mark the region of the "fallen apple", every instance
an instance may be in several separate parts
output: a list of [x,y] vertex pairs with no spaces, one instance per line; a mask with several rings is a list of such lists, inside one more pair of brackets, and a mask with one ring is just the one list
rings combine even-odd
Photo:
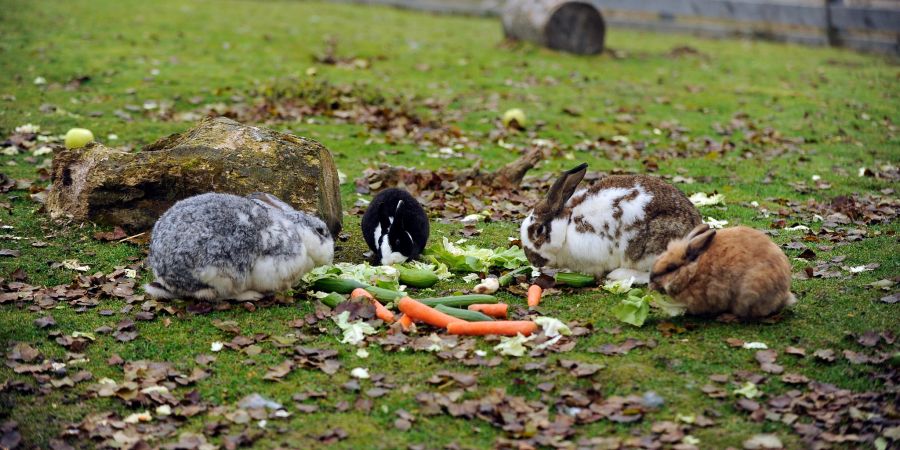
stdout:
[[94,136],[90,130],[82,128],[72,128],[65,134],[65,147],[68,149],[74,149],[83,147],[94,140]]
[[502,121],[505,127],[510,128],[524,129],[527,123],[526,115],[525,115],[524,111],[518,108],[514,108],[506,111],[502,117]]

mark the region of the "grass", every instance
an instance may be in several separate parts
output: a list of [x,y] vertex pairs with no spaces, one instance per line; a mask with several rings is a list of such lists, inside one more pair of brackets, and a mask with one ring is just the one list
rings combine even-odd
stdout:
[[[583,140],[620,135],[649,142],[646,154],[678,144],[679,139],[652,131],[676,120],[688,140],[716,135],[714,124],[727,124],[737,112],[746,113],[757,126],[806,140],[798,149],[769,159],[738,139],[735,149],[716,159],[698,155],[658,160],[659,174],[693,176],[696,184],[678,185],[689,193],[718,191],[727,195],[725,208],[702,208],[703,215],[764,229],[772,225],[749,201],[777,211],[776,199],[825,201],[836,195],[891,188],[889,181],[855,176],[857,168],[900,163],[900,146],[895,121],[900,111],[900,70],[893,60],[832,49],[611,30],[607,41],[617,56],[576,57],[525,45],[504,45],[497,20],[429,15],[385,8],[284,1],[148,2],[101,0],[0,0],[0,131],[4,137],[26,122],[60,135],[73,126],[90,128],[103,143],[139,147],[190,124],[155,120],[136,112],[134,122],[121,121],[113,111],[150,101],[169,101],[176,112],[193,109],[192,96],[207,102],[224,101],[275,79],[302,78],[314,66],[319,78],[337,84],[358,83],[419,108],[430,97],[446,103],[454,124],[481,143],[475,152],[488,168],[496,168],[514,157],[487,138],[502,110],[523,107],[532,123],[546,123],[534,136],[557,141],[564,149]],[[847,335],[872,330],[900,331],[896,306],[876,301],[882,294],[865,285],[900,273],[898,222],[870,226],[865,240],[818,252],[820,260],[844,255],[849,266],[880,262],[878,269],[845,279],[794,281],[800,304],[776,324],[727,324],[695,318],[675,319],[689,330],[666,338],[657,328],[659,316],[639,330],[616,322],[609,311],[613,298],[593,291],[547,298],[546,315],[590,323],[596,331],[562,357],[606,364],[596,378],[607,396],[657,391],[667,404],[639,424],[624,426],[604,421],[578,428],[578,436],[629,436],[635,428],[647,433],[652,422],[705,411],[721,412],[715,426],[692,431],[705,448],[735,446],[757,432],[776,432],[791,448],[801,445],[788,427],[776,422],[753,423],[730,402],[707,398],[699,389],[711,374],[759,370],[751,351],[727,348],[726,337],[765,342],[781,351],[787,345],[857,349]],[[366,361],[328,335],[316,335],[308,345],[339,349],[344,368],[333,377],[313,370],[294,370],[281,384],[261,380],[265,370],[284,359],[268,341],[262,354],[251,358],[230,350],[219,353],[211,377],[196,384],[203,399],[217,405],[231,404],[256,391],[290,406],[293,393],[320,388],[330,393],[319,412],[279,421],[257,447],[315,447],[315,436],[339,425],[350,433],[338,446],[349,448],[393,448],[407,445],[489,447],[504,433],[485,422],[421,415],[408,433],[392,428],[397,408],[417,412],[416,392],[435,389],[425,382],[435,370],[473,371],[424,353],[387,353],[373,347]],[[225,311],[139,323],[140,338],[124,344],[104,335],[88,347],[85,368],[98,378],[121,378],[121,370],[104,362],[114,353],[127,359],[167,360],[189,373],[195,355],[228,336],[211,325],[213,319],[236,320],[245,334],[283,335],[293,331],[287,323],[314,310],[313,304],[302,299],[291,305]],[[0,241],[2,247],[21,251],[19,258],[0,258],[0,278],[21,267],[34,285],[69,284],[75,273],[50,264],[72,257],[105,274],[145,254],[142,247],[93,241],[95,226],[51,223],[23,191],[14,189],[0,198],[12,207],[0,217],[5,232],[24,239]],[[388,144],[359,125],[323,120],[268,125],[318,140],[334,152],[339,168],[352,179],[376,162],[426,167],[468,167],[470,159],[433,160],[417,144]],[[16,419],[27,444],[43,448],[67,424],[99,411],[135,412],[115,401],[82,398],[87,382],[70,389],[35,395],[0,393],[0,419]],[[868,376],[871,366],[852,365],[842,358],[832,364],[781,356],[786,370],[857,391],[885,388]],[[400,387],[375,400],[372,411],[334,413],[326,406],[357,397],[339,388],[356,365],[387,376]],[[39,315],[26,307],[0,306],[0,345],[27,341],[50,357],[63,358],[64,349],[30,323]],[[515,370],[530,359],[509,359],[496,368],[479,368],[479,393],[504,386],[510,394],[539,399],[535,386],[551,375]],[[50,311],[62,332],[87,331],[124,319],[120,300],[104,300],[100,308],[118,311],[111,317],[61,307]],[[338,39],[338,53],[372,60],[370,69],[352,70],[315,63],[310,56],[323,50],[328,36]],[[658,340],[659,346],[616,357],[603,356],[586,350],[627,337]],[[338,260],[361,261],[365,245],[358,231],[358,218],[347,216],[344,224],[351,237],[338,252]],[[36,179],[38,163],[21,156],[0,156],[3,172],[14,179]],[[640,160],[614,161],[594,153],[573,153],[574,160],[590,162],[592,170],[645,169]],[[516,223],[488,223],[472,242],[491,245],[517,233]],[[810,180],[816,174],[834,187],[799,194],[788,182]],[[576,164],[561,156],[542,163],[538,172],[556,171]],[[588,386],[591,382],[567,376],[553,379],[558,388]],[[433,236],[459,236],[459,225],[435,224]],[[774,377],[760,388],[775,395],[791,388]],[[675,46],[690,46],[701,54],[677,58],[668,54]],[[346,206],[354,203],[353,182],[341,186]],[[74,90],[61,87],[81,75],[91,79]],[[782,231],[773,238],[782,245],[800,234]],[[621,324],[624,333],[614,337],[598,330]],[[186,429],[203,430],[203,416],[189,420]],[[2,367],[0,377],[31,380]],[[458,281],[438,286],[439,291],[465,287]],[[623,112],[635,116],[633,123],[616,119]],[[531,137],[518,134],[511,141],[526,144]],[[40,112],[45,104],[56,105],[57,113]],[[565,107],[583,112],[578,117],[562,113]],[[50,243],[46,248],[31,247],[35,239]],[[505,300],[524,305],[524,300],[504,294]],[[45,77],[48,86],[34,85],[35,77]],[[794,259],[796,271],[808,264]]]

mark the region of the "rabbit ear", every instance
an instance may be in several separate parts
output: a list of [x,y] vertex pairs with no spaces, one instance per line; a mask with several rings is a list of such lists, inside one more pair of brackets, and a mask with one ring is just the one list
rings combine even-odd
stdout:
[[547,198],[536,205],[534,212],[538,219],[545,221],[554,219],[564,208],[565,204],[574,193],[577,187],[584,177],[588,166],[587,162],[580,165],[562,174],[554,183],[549,190]]
[[708,249],[712,241],[716,234],[716,230],[710,229],[705,232],[699,234],[690,239],[685,254],[686,258],[690,261],[696,260],[698,256]]
[[689,241],[700,234],[710,230],[709,225],[705,223],[701,223],[694,228],[686,237],[685,239],[689,240]]
[[295,211],[292,207],[279,199],[273,195],[266,193],[257,192],[248,195],[247,198],[255,201],[263,206],[286,212]]

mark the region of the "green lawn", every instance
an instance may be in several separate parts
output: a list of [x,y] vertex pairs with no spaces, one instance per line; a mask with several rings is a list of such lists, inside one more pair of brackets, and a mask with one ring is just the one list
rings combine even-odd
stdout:
[[[867,443],[835,442],[834,446],[876,448],[872,441],[897,426],[897,347],[891,336],[900,333],[898,306],[878,300],[898,289],[878,290],[867,285],[900,274],[897,220],[828,225],[813,220],[812,200],[826,206],[838,195],[857,195],[858,209],[873,195],[882,199],[884,210],[897,209],[897,167],[900,163],[900,68],[894,60],[831,49],[610,30],[609,52],[597,57],[575,57],[526,45],[504,43],[498,20],[430,15],[386,8],[328,4],[314,1],[0,1],[0,140],[28,122],[57,136],[74,126],[89,128],[105,145],[137,148],[192,125],[152,107],[184,113],[220,102],[230,109],[278,86],[304,99],[314,87],[343,86],[363,101],[383,102],[459,130],[471,145],[461,150],[493,170],[516,157],[493,138],[504,110],[520,107],[529,115],[529,131],[504,135],[502,144],[525,148],[540,138],[557,148],[535,173],[555,172],[583,161],[596,171],[624,170],[693,178],[676,186],[687,192],[723,192],[726,205],[700,208],[703,216],[771,231],[790,257],[796,273],[830,261],[837,277],[794,280],[799,304],[773,323],[741,324],[686,317],[669,320],[655,313],[641,329],[616,321],[610,310],[616,298],[596,289],[546,297],[541,313],[591,327],[570,352],[505,359],[497,367],[470,366],[423,351],[392,351],[371,341],[366,360],[357,356],[355,347],[339,343],[330,319],[297,329],[289,323],[316,311],[316,303],[299,294],[291,304],[266,302],[251,313],[239,305],[205,314],[158,312],[152,321],[135,320],[138,338],[124,343],[94,330],[136,316],[142,306],[99,293],[99,305],[85,309],[62,302],[42,312],[38,303],[7,301],[0,305],[0,345],[8,359],[16,342],[30,343],[47,360],[69,362],[68,376],[85,369],[94,377],[70,387],[53,387],[63,374],[17,372],[11,359],[0,371],[0,422],[16,420],[23,448],[44,448],[90,414],[113,412],[116,420],[147,409],[156,417],[154,402],[130,405],[116,397],[98,398],[87,388],[105,377],[121,382],[124,370],[107,359],[169,361],[185,376],[199,366],[197,355],[210,353],[211,342],[233,339],[211,321],[234,320],[244,336],[261,335],[261,353],[250,355],[225,347],[205,369],[209,376],[187,386],[171,385],[178,400],[196,388],[205,410],[187,419],[156,419],[146,430],[151,447],[175,440],[181,432],[205,433],[211,443],[230,446],[227,436],[242,434],[260,448],[317,446],[331,429],[344,429],[334,444],[343,448],[490,447],[544,435],[548,424],[535,422],[523,430],[503,429],[497,416],[483,411],[477,419],[455,418],[445,408],[435,415],[416,397],[436,392],[480,400],[496,388],[544,406],[552,422],[572,411],[564,399],[593,387],[602,398],[657,392],[666,402],[631,424],[604,419],[574,426],[570,441],[611,436],[632,447],[662,434],[653,424],[701,414],[715,421],[707,427],[679,422],[700,448],[738,447],[756,433],[775,433],[788,448],[808,447],[783,415],[749,414],[731,392],[759,373],[762,405],[794,389],[806,394],[818,385],[790,385],[760,369],[752,350],[728,347],[727,338],[768,344],[786,371],[847,390],[880,394],[869,404],[853,403],[862,414],[842,412],[831,432],[858,435]],[[52,223],[22,184],[0,195],[0,248],[18,251],[18,257],[0,256],[3,295],[19,268],[35,286],[70,285],[78,274],[55,263],[72,258],[90,266],[89,274],[141,263],[145,247],[96,241],[94,224]],[[299,121],[267,120],[262,125],[319,140],[330,149],[349,181],[341,186],[346,210],[357,200],[353,182],[365,168],[385,163],[431,169],[470,167],[473,158],[429,159],[437,148],[330,117]],[[262,376],[292,353],[272,338],[291,334],[307,347],[338,350],[342,367],[333,375],[300,366],[277,383]],[[251,392],[282,402],[291,417],[269,419],[267,425],[234,423],[225,412]],[[4,175],[46,186],[41,170],[50,156],[0,155]],[[335,260],[361,262],[365,250],[357,217],[348,215],[343,224],[351,239],[340,244]],[[471,242],[490,246],[518,233],[517,222],[482,223]],[[607,356],[588,350],[630,338],[657,341],[657,347],[636,349],[623,356]],[[80,363],[50,334],[95,333]],[[477,384],[463,391],[452,383],[427,383],[439,369],[477,375]],[[334,39],[338,56],[365,59],[369,66],[352,68],[315,62]],[[592,377],[577,378],[557,365],[559,358],[605,365]],[[386,377],[382,381],[362,380],[360,393],[344,388],[355,366]],[[291,397],[307,391],[324,391],[316,412],[302,412]],[[728,374],[725,398],[712,398],[701,390],[715,374]],[[434,223],[432,240],[462,238],[460,225]],[[873,348],[859,345],[856,338],[867,331],[888,332]],[[843,349],[883,358],[878,362],[855,364],[842,355]],[[458,278],[435,287],[439,293],[460,292],[472,286]],[[84,432],[67,440],[75,448],[101,446],[102,439],[86,441]],[[415,416],[407,432],[394,427],[400,408]],[[773,228],[778,219],[811,227],[812,233]],[[31,322],[50,314],[57,326],[42,330]],[[812,357],[814,350],[834,349],[833,363]],[[524,299],[505,292],[498,294],[512,305],[524,306]],[[493,342],[479,339],[476,347],[494,357]],[[373,399],[364,393],[380,383],[388,392]],[[805,347],[805,358],[783,353],[787,346]],[[853,274],[848,268],[877,263],[876,269]],[[803,246],[815,252],[814,260],[799,259]],[[806,413],[796,411],[800,425],[814,422]],[[547,368],[528,371],[525,365],[546,361]],[[580,142],[614,143],[586,149]],[[627,157],[625,138],[639,155]],[[878,176],[856,176],[862,166]],[[546,381],[555,384],[545,393],[537,388]],[[139,266],[138,279],[148,280],[148,272]],[[602,331],[620,325],[620,335]],[[899,445],[883,436],[878,444]],[[680,327],[671,334],[664,323]]]

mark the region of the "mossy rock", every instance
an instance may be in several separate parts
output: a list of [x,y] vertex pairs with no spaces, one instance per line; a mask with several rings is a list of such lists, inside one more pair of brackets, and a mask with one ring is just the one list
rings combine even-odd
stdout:
[[76,221],[87,221],[121,226],[131,233],[150,229],[157,218],[175,202],[186,197],[206,192],[221,192],[245,195],[254,192],[271,193],[298,209],[318,214],[335,235],[340,231],[342,214],[337,170],[329,150],[316,141],[261,128],[241,124],[229,118],[204,118],[192,129],[163,138],[136,153],[111,149],[95,142],[84,148],[59,152],[53,159],[52,184],[46,205],[52,217],[69,217]]

